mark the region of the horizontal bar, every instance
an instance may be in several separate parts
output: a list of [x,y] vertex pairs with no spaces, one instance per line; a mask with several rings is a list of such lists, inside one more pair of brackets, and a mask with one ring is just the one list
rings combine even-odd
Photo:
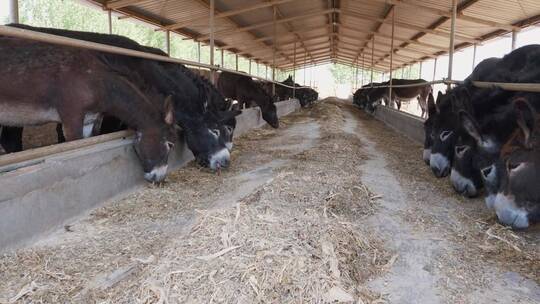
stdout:
[[[87,49],[115,54],[123,55],[159,61],[181,64],[198,67],[201,67],[214,70],[218,70],[246,76],[246,73],[240,72],[234,70],[186,60],[170,57],[139,51],[87,41],[49,34],[1,25],[0,28],[0,35],[4,35],[14,37],[67,46]],[[250,77],[270,82],[272,81],[259,76],[249,75]],[[292,86],[288,86],[278,82],[274,82],[275,84],[289,88],[293,88]],[[304,87],[295,87],[299,89]]]

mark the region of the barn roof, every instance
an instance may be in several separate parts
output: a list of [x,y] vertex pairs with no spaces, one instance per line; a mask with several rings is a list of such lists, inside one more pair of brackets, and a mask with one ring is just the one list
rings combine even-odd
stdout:
[[[274,44],[276,48],[276,67],[282,69],[292,68],[296,57],[296,66],[332,61],[370,67],[373,58],[374,68],[381,71],[389,71],[390,61],[392,26],[392,12],[395,16],[393,69],[447,53],[449,46],[452,0],[234,0],[215,0],[215,46],[266,64],[272,64]],[[456,49],[466,47],[540,22],[540,0],[458,0],[455,41]],[[207,44],[209,37],[209,0],[86,0],[127,16],[148,22],[164,30],[170,30]],[[276,11],[275,38],[273,18],[275,7]]]

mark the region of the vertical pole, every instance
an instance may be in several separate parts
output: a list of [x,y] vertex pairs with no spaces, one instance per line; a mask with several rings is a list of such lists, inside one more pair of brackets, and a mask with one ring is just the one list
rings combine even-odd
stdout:
[[371,61],[371,77],[370,81],[373,87],[373,76],[374,60],[374,47],[375,39],[375,35],[373,35],[372,38],[372,44]]
[[292,94],[294,99],[296,96],[296,91],[294,83],[296,83],[296,78],[295,80],[296,72],[296,41],[294,42],[293,51],[293,85]]
[[166,32],[166,52],[170,57],[170,32],[168,29]]
[[364,83],[364,75],[365,59],[365,54],[363,49],[362,51],[362,70],[361,83],[361,87],[363,87]]
[[250,57],[249,61],[248,74],[250,74],[251,76],[252,72],[252,60]]
[[437,65],[437,58],[435,58],[434,61],[433,77],[433,81],[435,81],[436,77]]
[[265,78],[268,79],[268,65],[265,65]]
[[275,76],[276,52],[277,47],[276,38],[277,40],[276,32],[277,26],[276,22],[277,14],[277,7],[273,5],[273,33],[272,42],[273,48],[272,69],[272,95],[274,96],[276,91],[275,82]]
[[423,64],[422,60],[419,64],[419,69],[418,78],[421,79],[422,77],[422,68]]
[[473,47],[473,52],[472,65],[472,69],[473,71],[476,65],[476,58],[477,48],[477,44],[474,44]]
[[396,6],[392,6],[392,16],[391,37],[391,42],[390,59],[389,80],[389,103],[392,108],[393,106],[392,89],[393,79],[392,81],[393,75],[392,70],[393,66],[393,62],[394,44],[395,21],[395,14]]
[[[455,43],[455,27],[456,23],[457,7],[457,0],[452,0],[452,8],[451,29],[450,38],[449,53],[448,74],[447,78],[449,79],[447,80],[452,80],[453,60],[454,51]],[[446,89],[450,89],[451,85],[449,84],[448,84]]]
[[238,54],[235,54],[235,68],[237,72],[238,70]]
[[226,67],[224,65],[224,49],[222,49],[220,50],[221,54],[221,66],[222,68]]
[[304,58],[304,78],[303,85],[305,86],[307,85],[306,78],[307,61],[307,54]]
[[[198,42],[197,43],[197,59],[198,63],[201,63],[201,45],[200,41]],[[200,73],[201,68],[199,66],[198,69]]]
[[[210,29],[210,64],[213,68],[214,66],[214,53],[215,49],[214,36],[214,30],[215,32],[214,24],[215,2],[215,0],[210,0],[210,25],[209,23]],[[211,80],[212,84],[216,85],[215,69],[211,69]]]
[[108,12],[108,33],[111,34],[112,34],[112,10],[109,9]]
[[517,37],[517,32],[518,31],[514,30],[512,32],[512,40],[511,49],[512,51],[516,49]]
[[19,15],[18,0],[9,0],[9,22],[12,23],[19,23]]
[[358,73],[359,69],[358,64],[358,60],[356,60],[355,78],[354,84],[353,91],[356,91],[358,87]]

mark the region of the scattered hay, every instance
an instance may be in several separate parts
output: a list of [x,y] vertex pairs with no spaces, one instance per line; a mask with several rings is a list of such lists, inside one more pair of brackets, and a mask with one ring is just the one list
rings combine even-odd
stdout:
[[454,288],[456,295],[464,295],[466,290],[487,286],[486,279],[482,274],[487,264],[516,272],[540,284],[540,250],[540,229],[530,229],[526,231],[514,231],[497,223],[495,214],[485,207],[483,199],[467,199],[455,194],[449,180],[435,178],[422,159],[422,147],[386,127],[380,122],[353,108],[353,111],[363,118],[363,124],[368,132],[370,140],[376,143],[380,151],[385,151],[391,168],[397,173],[401,184],[408,185],[411,207],[401,215],[418,230],[425,232],[437,232],[439,240],[451,242],[438,259],[441,271],[456,284]]
[[[0,297],[3,301],[57,303],[75,302],[90,303],[301,303],[352,299],[357,303],[385,303],[384,296],[372,292],[364,286],[366,282],[387,271],[398,257],[388,251],[383,241],[363,229],[362,220],[377,210],[379,197],[360,183],[358,168],[365,158],[358,138],[342,134],[343,116],[338,106],[323,103],[300,111],[283,119],[281,129],[262,128],[236,139],[232,168],[217,176],[192,164],[170,175],[166,184],[158,187],[152,186],[95,210],[85,219],[69,224],[68,228],[37,246],[0,257]],[[276,159],[284,160],[267,183],[239,201],[225,204],[221,198],[243,186],[237,176],[271,162]],[[296,144],[307,141],[301,136],[288,136],[290,142],[279,141],[287,125],[316,122],[320,123],[320,138],[315,138],[307,150]],[[281,149],[273,147],[278,141]]]

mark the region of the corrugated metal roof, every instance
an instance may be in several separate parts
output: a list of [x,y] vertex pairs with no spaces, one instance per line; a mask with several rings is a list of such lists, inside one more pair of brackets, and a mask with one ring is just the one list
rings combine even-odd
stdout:
[[[216,46],[229,50],[265,64],[272,64],[274,39],[277,45],[276,64],[277,68],[290,68],[294,63],[294,46],[298,47],[296,65],[311,64],[331,60],[351,64],[360,63],[363,56],[366,66],[370,66],[373,52],[374,68],[388,71],[391,48],[392,24],[392,11],[395,15],[393,68],[395,68],[446,53],[449,45],[451,0],[235,0],[215,0],[216,7],[215,32]],[[540,0],[458,0],[458,18],[456,24],[456,47],[461,48],[540,21]],[[131,17],[146,21],[164,29],[169,29],[204,43],[209,41],[209,0],[86,0]],[[277,13],[276,40],[273,36],[274,28],[272,23],[274,7]],[[375,40],[374,50],[372,40],[374,36]]]

